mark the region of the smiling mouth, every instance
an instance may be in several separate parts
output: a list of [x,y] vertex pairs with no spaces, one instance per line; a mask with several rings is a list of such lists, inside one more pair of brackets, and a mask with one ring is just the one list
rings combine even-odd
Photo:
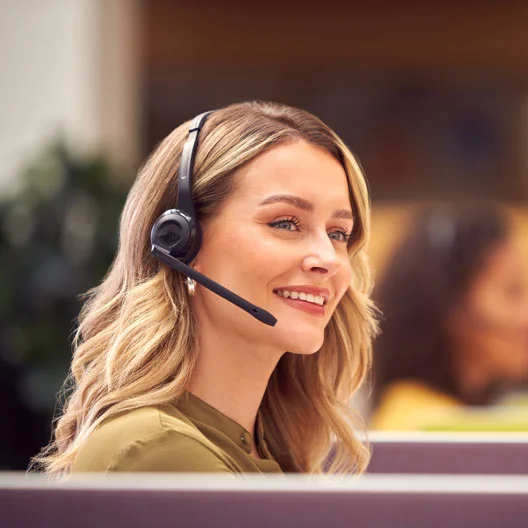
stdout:
[[326,298],[322,295],[316,295],[309,293],[301,292],[293,290],[281,289],[274,291],[277,295],[286,299],[297,300],[304,301],[313,305],[323,307],[326,303]]
[[282,299],[283,302],[291,307],[316,317],[320,318],[324,318],[326,313],[325,304],[326,300],[324,295],[316,295],[308,293],[291,290],[279,289],[281,290],[274,290],[275,294]]

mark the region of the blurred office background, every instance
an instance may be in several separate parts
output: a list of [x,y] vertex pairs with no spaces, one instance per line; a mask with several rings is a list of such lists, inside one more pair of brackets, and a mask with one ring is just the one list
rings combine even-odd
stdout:
[[0,469],[26,469],[30,457],[48,441],[57,394],[66,375],[71,352],[70,339],[80,305],[79,295],[99,283],[112,259],[120,209],[141,159],[178,124],[205,110],[247,99],[273,100],[305,108],[333,127],[357,154],[367,174],[374,204],[371,256],[379,275],[403,232],[414,206],[423,202],[474,199],[495,200],[506,207],[520,251],[527,254],[525,233],[528,229],[528,4],[521,2],[364,1],[280,2],[133,0],[0,0],[0,349],[0,419],[4,433],[0,442]]

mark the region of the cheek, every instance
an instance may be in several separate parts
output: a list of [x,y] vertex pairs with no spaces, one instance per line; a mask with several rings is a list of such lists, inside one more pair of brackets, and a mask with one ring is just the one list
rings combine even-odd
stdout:
[[258,277],[266,274],[276,266],[277,253],[272,246],[250,229],[233,229],[216,230],[208,238],[204,237],[204,242],[196,260],[195,268],[200,272],[213,274],[218,277],[231,277],[239,283],[253,280]]
[[519,318],[518,305],[501,292],[490,292],[490,294],[480,306],[475,306],[474,308],[476,312],[482,314],[493,322],[503,325],[505,329],[509,329],[513,330],[518,326],[520,321]]
[[347,290],[351,285],[352,280],[353,276],[352,266],[347,256],[343,258],[341,269],[337,275],[337,279],[338,285],[336,285],[336,291],[338,291],[340,295],[340,298],[345,294]]
[[336,296],[331,312],[328,312],[327,316],[329,320],[335,311],[339,303],[350,287],[353,275],[352,270],[350,263],[348,259],[345,260],[340,270],[334,277],[333,286]]
[[478,321],[484,322],[488,321],[492,323],[504,319],[504,300],[500,291],[496,288],[491,287],[487,284],[485,284],[479,288],[476,288],[469,296],[467,300],[467,309],[469,314]]
[[231,264],[239,269],[244,268],[251,269],[253,274],[260,274],[271,266],[277,259],[277,253],[276,248],[266,240],[261,237],[260,234],[252,230],[237,230],[229,233],[224,237],[223,245],[226,249],[226,254]]

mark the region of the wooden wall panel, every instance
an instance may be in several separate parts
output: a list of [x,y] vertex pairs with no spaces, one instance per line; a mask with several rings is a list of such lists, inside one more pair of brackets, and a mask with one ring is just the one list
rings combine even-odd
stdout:
[[353,67],[376,74],[409,72],[452,73],[459,75],[483,74],[522,80],[528,79],[528,2],[473,2],[448,5],[444,2],[383,2],[348,4],[330,2],[314,5],[299,2],[269,3],[252,7],[249,3],[175,2],[163,0],[153,0],[146,4],[146,57],[149,68],[162,69],[186,65],[236,65],[248,67],[318,69]]

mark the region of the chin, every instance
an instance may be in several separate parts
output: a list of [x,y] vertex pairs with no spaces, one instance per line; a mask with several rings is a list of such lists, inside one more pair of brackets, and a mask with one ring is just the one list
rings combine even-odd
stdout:
[[313,347],[306,347],[300,348],[296,350],[291,348],[287,351],[293,354],[300,355],[304,355],[306,356],[313,355],[319,351],[322,345],[315,348]]
[[323,344],[324,340],[324,332],[320,331],[314,331],[313,329],[310,331],[303,332],[297,331],[292,336],[291,331],[282,342],[281,348],[291,353],[301,355],[311,355],[319,351]]

